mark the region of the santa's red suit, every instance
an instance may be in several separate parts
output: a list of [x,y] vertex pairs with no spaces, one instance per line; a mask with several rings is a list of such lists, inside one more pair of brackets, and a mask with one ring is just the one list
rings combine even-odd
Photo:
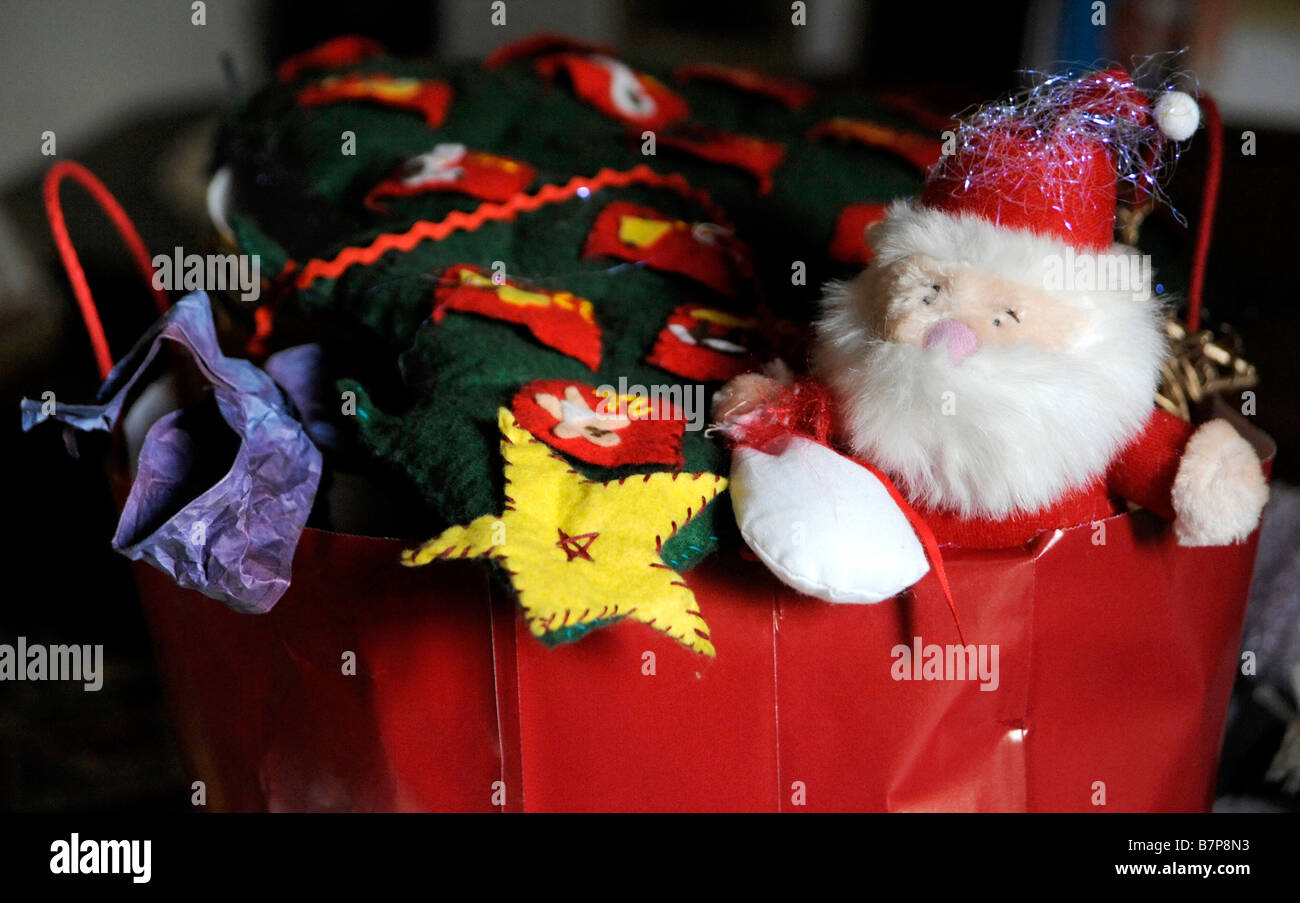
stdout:
[[1193,425],[1154,407],[1152,413],[1141,432],[1114,459],[1106,473],[1084,487],[1066,491],[1055,504],[1037,511],[997,520],[962,517],[951,512],[925,508],[915,509],[931,528],[940,544],[977,548],[999,548],[1023,544],[1041,532],[1100,520],[1126,510],[1125,500],[1150,510],[1166,520],[1174,520],[1171,492],[1181,455],[1194,429]]

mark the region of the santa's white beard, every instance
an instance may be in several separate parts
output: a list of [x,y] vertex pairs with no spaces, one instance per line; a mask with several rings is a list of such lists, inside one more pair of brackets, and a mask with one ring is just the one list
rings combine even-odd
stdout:
[[813,367],[837,399],[840,435],[855,454],[889,474],[913,504],[974,516],[997,518],[1037,511],[1103,475],[1117,452],[1136,436],[1151,413],[1163,341],[1157,329],[1153,306],[1124,315],[1105,332],[1094,329],[1083,350],[1049,351],[1027,343],[982,348],[954,366],[941,346],[926,352],[917,346],[873,339],[855,316],[848,285],[830,286],[827,317],[819,324]]

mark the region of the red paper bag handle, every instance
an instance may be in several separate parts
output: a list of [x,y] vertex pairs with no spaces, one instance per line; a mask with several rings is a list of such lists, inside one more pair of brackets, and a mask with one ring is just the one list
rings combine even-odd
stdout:
[[109,217],[149,287],[160,314],[168,310],[171,302],[165,291],[154,286],[152,259],[134,225],[117,200],[96,176],[83,166],[73,161],[60,161],[49,170],[43,182],[44,205],[54,239],[75,294],[92,346],[101,378],[107,378],[113,363],[101,320],[83,269],[68,232],[59,194],[63,178],[70,177],[88,191]]
[[1217,106],[1208,93],[1203,93],[1197,98],[1204,116],[1208,140],[1206,173],[1203,188],[1202,203],[1197,230],[1188,297],[1187,320],[1189,331],[1194,332],[1199,329],[1204,281],[1221,179],[1223,152],[1223,131],[1221,118]]

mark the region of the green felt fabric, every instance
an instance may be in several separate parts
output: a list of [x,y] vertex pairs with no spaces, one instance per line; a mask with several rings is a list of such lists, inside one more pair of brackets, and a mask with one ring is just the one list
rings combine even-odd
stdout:
[[[279,271],[273,262],[333,257],[343,247],[367,245],[375,236],[478,207],[476,199],[441,192],[393,200],[384,216],[363,208],[364,194],[404,159],[444,141],[520,159],[539,170],[531,190],[608,168],[626,170],[644,164],[662,173],[678,173],[713,196],[751,247],[767,304],[779,316],[805,321],[813,315],[821,282],[854,272],[826,257],[837,215],[850,202],[884,201],[916,191],[921,174],[889,153],[827,139],[806,140],[809,127],[838,114],[924,131],[861,95],[821,96],[802,111],[790,112],[774,101],[713,84],[674,85],[667,71],[647,69],[687,98],[695,122],[782,142],[788,151],[769,195],[760,197],[751,175],[661,147],[655,156],[642,156],[639,136],[576,97],[566,81],[547,82],[525,60],[491,72],[475,64],[444,66],[383,58],[353,70],[442,78],[456,92],[445,124],[431,130],[417,114],[358,103],[305,109],[294,106],[293,93],[321,73],[267,88],[245,104],[226,127],[222,151],[235,170],[243,216],[235,221],[242,250],[263,255],[263,272]],[[630,187],[603,190],[436,241],[423,241],[408,252],[391,251],[371,265],[353,267],[337,279],[319,279],[296,298],[293,315],[315,325],[332,343],[340,389],[358,393],[357,435],[373,457],[401,474],[431,509],[430,530],[501,509],[503,491],[495,414],[526,381],[568,377],[593,384],[690,384],[644,362],[671,310],[688,301],[748,311],[758,303],[752,295],[729,300],[684,277],[609,259],[580,259],[594,218],[608,202],[625,199],[689,220],[709,219],[701,207],[667,189]],[[436,325],[430,320],[436,279],[446,266],[465,262],[487,268],[504,261],[508,278],[552,290],[564,289],[593,302],[604,340],[598,372],[538,342],[523,327],[454,311]],[[664,558],[685,570],[735,532],[725,495],[665,544]],[[686,470],[727,471],[726,452],[717,441],[688,430],[683,443]],[[591,479],[609,479],[662,467],[604,468],[573,462]],[[790,284],[795,260],[807,264],[807,284]],[[356,156],[340,153],[345,130],[356,134]]]

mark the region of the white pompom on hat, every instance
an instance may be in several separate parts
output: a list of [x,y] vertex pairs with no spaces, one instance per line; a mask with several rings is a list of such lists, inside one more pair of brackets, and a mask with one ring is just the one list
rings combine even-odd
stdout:
[[1174,141],[1185,141],[1196,131],[1200,121],[1200,111],[1195,99],[1185,92],[1175,90],[1163,93],[1154,105],[1153,114],[1158,126],[1162,132]]

